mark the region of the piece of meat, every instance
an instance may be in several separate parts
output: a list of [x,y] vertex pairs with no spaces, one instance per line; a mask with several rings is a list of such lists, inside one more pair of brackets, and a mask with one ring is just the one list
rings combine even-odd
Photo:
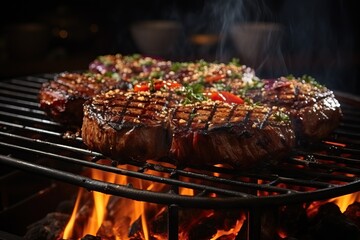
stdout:
[[90,149],[101,152],[108,157],[118,160],[131,158],[142,161],[149,159],[161,159],[168,156],[178,165],[212,165],[218,163],[227,164],[236,168],[246,168],[270,159],[275,161],[288,154],[294,144],[295,138],[290,123],[286,118],[279,118],[283,113],[280,109],[257,106],[227,104],[219,101],[209,101],[190,104],[181,104],[182,96],[171,92],[126,92],[119,89],[98,95],[84,104],[84,117],[82,129],[82,137],[84,142]]
[[172,145],[170,151],[170,155],[184,165],[191,164],[198,165],[205,164],[227,164],[236,168],[246,168],[256,165],[260,162],[270,161],[274,163],[288,154],[295,142],[295,136],[288,117],[281,109],[274,107],[257,106],[255,105],[229,104],[217,101],[208,101],[201,104],[180,105],[176,107],[171,120],[171,126],[173,133]]
[[291,118],[294,129],[297,137],[300,142],[307,142],[318,141],[326,137],[338,126],[342,116],[341,107],[333,92],[325,87],[316,83],[311,78],[309,82],[307,79],[294,79],[281,78],[273,80],[264,80],[263,88],[253,89],[247,92],[246,96],[254,101],[271,106],[276,106],[285,108]]
[[84,73],[72,73],[64,72],[57,75],[54,80],[44,83],[41,88],[38,96],[40,104],[40,108],[44,110],[47,114],[50,117],[56,121],[64,124],[68,124],[76,126],[81,126],[83,115],[83,103],[88,99],[101,92],[116,88],[122,88],[122,82],[115,79],[98,74]]
[[93,98],[88,100],[84,105],[84,116],[81,133],[83,141],[90,149],[98,151],[114,159],[128,159],[130,158],[140,160],[152,159],[167,156],[171,141],[171,133],[169,130],[169,120],[168,115],[170,110],[178,103],[176,95],[169,93],[157,92],[153,94],[149,92],[128,92],[117,89],[103,94],[98,95]]

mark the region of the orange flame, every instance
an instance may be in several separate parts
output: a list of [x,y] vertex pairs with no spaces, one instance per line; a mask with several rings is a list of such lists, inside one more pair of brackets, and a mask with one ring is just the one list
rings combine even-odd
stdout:
[[360,192],[357,192],[349,194],[323,201],[315,201],[310,204],[307,209],[307,215],[310,217],[312,217],[316,215],[320,206],[328,202],[332,202],[336,204],[339,208],[342,213],[344,213],[349,205],[353,204],[356,201],[360,201]]
[[63,237],[63,239],[69,239],[72,235],[76,218],[76,213],[78,212],[80,200],[82,195],[83,189],[81,188],[80,187],[79,191],[75,204],[72,214],[68,223],[64,230]]
[[[99,192],[93,192],[94,206],[92,213],[90,217],[87,225],[84,229],[83,234],[90,234],[95,236],[103,221],[105,217],[106,211],[106,207],[109,200],[110,196]],[[92,173],[92,177],[95,179],[104,180],[110,182],[114,182],[115,180],[115,174],[113,173],[106,173],[103,171],[93,169]]]
[[237,236],[237,235],[244,223],[246,219],[246,218],[245,214],[242,214],[240,219],[237,220],[235,226],[232,228],[226,231],[227,230],[217,230],[217,233],[210,239],[213,240],[220,239],[222,237],[229,235]]
[[356,201],[360,201],[360,192],[357,192],[355,193],[344,195],[340,197],[334,198],[328,201],[333,202],[338,205],[341,211],[341,212],[345,212],[348,206],[352,204]]

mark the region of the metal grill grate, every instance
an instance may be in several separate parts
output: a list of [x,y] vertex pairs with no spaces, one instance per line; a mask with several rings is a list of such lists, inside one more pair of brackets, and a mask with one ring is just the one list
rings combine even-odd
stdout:
[[[253,170],[241,171],[219,166],[212,166],[200,168],[192,167],[181,169],[166,163],[150,161],[146,163],[134,162],[121,163],[111,160],[100,160],[105,158],[100,153],[89,151],[82,142],[81,138],[75,135],[76,129],[68,129],[60,124],[49,119],[39,107],[37,96],[40,87],[43,82],[53,79],[54,75],[49,74],[11,79],[0,83],[0,163],[69,183],[92,190],[142,201],[196,208],[236,208],[285,204],[326,199],[358,191],[360,187],[360,116],[359,107],[348,103],[342,103],[344,117],[338,129],[330,136],[319,144],[302,149],[296,149],[288,159],[284,159],[278,166],[267,165]],[[127,177],[128,181],[124,184],[118,184],[94,179],[83,173],[90,169],[97,169],[118,174]],[[135,187],[130,181],[139,179],[163,185],[162,190],[152,190]],[[192,189],[196,194],[192,196],[182,195],[178,189],[182,188]]]

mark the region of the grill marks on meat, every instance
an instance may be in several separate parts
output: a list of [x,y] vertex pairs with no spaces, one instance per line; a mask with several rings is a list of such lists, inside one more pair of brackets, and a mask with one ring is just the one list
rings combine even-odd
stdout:
[[112,78],[106,77],[99,74],[90,74],[68,73],[64,72],[56,76],[54,80],[44,83],[41,88],[39,94],[40,107],[54,120],[61,123],[81,126],[83,115],[83,103],[88,99],[99,93],[112,89],[121,87],[121,83]]
[[294,134],[289,123],[276,120],[274,115],[281,110],[274,108],[253,107],[244,105],[232,105],[221,102],[210,101],[193,104],[181,105],[179,96],[170,92],[157,92],[153,93],[143,92],[135,93],[116,90],[97,96],[93,99],[86,102],[84,106],[85,111],[82,130],[83,141],[90,149],[97,150],[114,159],[126,159],[131,158],[143,161],[150,159],[158,159],[164,157],[170,157],[177,165],[200,164],[214,164],[219,163],[228,164],[237,168],[242,168],[250,166],[267,159],[277,160],[287,154],[294,144]]
[[335,97],[333,92],[325,87],[316,85],[293,79],[291,80],[283,78],[265,81],[264,88],[247,92],[247,97],[254,99],[266,105],[283,107],[287,109],[287,113],[290,115],[295,132],[299,141],[318,141],[328,136],[339,124],[342,114],[340,104]]
[[141,92],[137,93],[118,90],[114,90],[97,96],[85,103],[84,108],[84,117],[82,129],[82,137],[84,142],[90,149],[97,150],[114,159],[126,159],[133,158],[142,160],[166,156],[170,145],[171,139],[168,118],[169,109],[173,108],[177,102],[176,96],[169,93],[158,92],[154,95],[147,92]]
[[170,155],[181,163],[198,165],[205,164],[227,164],[236,168],[245,168],[256,165],[260,160],[263,161],[269,160],[276,161],[285,156],[294,145],[295,137],[289,123],[276,120],[275,114],[281,110],[277,108],[260,107],[243,105],[231,105],[220,102],[208,102],[201,104],[178,106],[175,110],[171,120],[171,126],[173,133],[172,143],[170,151]]

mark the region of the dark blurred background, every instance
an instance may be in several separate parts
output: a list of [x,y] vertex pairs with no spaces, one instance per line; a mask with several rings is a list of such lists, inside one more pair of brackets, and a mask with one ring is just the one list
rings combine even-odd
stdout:
[[[153,56],[178,61],[189,61],[200,59],[215,61],[228,61],[234,57],[240,58],[240,62],[254,68],[260,77],[269,78],[291,74],[298,76],[305,74],[313,76],[320,82],[336,90],[360,94],[359,73],[360,54],[359,49],[359,9],[355,1],[327,0],[310,1],[284,0],[261,1],[247,0],[230,0],[226,1],[216,0],[183,1],[179,0],[127,1],[94,0],[48,1],[43,2],[35,1],[13,0],[0,8],[0,79],[4,79],[32,74],[79,70],[86,69],[90,61],[99,55],[119,53],[123,54],[144,53],[132,35],[131,26],[140,20],[172,20],[180,24],[181,28],[171,51],[165,55]],[[261,40],[253,34],[232,34],[233,26],[244,22],[259,23],[274,23],[281,26],[281,41],[271,41],[275,34],[265,34]],[[239,50],[240,42],[248,53],[259,54],[260,58],[250,62]],[[141,39],[150,42],[150,35]],[[272,51],[264,51],[263,45]],[[258,53],[259,46],[261,46],[262,52]],[[166,34],[160,38],[165,40]],[[247,39],[247,43],[242,42]]]

